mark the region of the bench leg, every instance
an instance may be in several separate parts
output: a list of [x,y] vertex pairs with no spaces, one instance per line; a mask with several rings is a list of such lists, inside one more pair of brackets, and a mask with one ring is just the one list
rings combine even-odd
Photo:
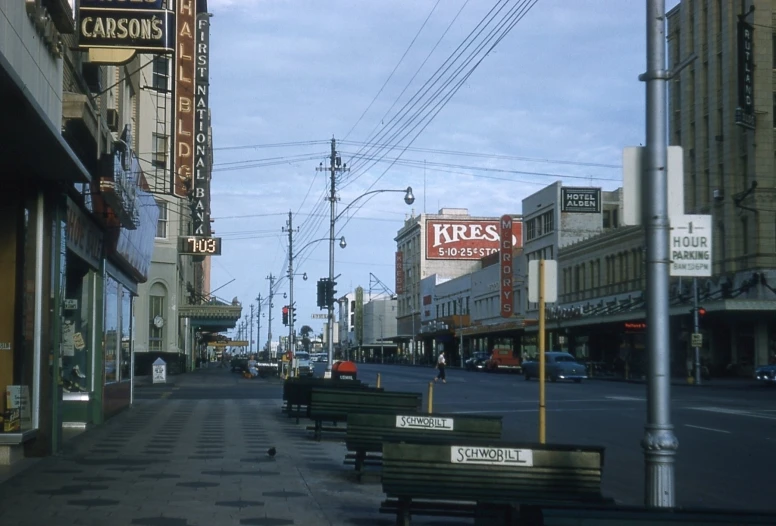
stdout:
[[301,405],[299,404],[297,405],[296,414],[296,424],[300,424],[300,420],[299,416],[301,411]]
[[361,450],[357,450],[355,456],[355,469],[357,473],[358,481],[360,484],[364,465],[365,456],[366,456],[365,452]]
[[322,421],[320,420],[316,420],[315,423],[314,438],[317,442],[321,440],[322,430]]
[[403,498],[399,498],[398,502],[396,520],[396,526],[411,526],[411,517],[410,513],[411,499]]

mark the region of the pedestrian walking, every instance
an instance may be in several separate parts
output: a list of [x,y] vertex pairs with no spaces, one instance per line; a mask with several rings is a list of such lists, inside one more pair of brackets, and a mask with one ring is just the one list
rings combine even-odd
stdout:
[[445,375],[446,361],[444,351],[442,351],[439,355],[437,362],[438,375],[434,380],[435,382],[441,379],[443,383],[446,383],[446,373]]

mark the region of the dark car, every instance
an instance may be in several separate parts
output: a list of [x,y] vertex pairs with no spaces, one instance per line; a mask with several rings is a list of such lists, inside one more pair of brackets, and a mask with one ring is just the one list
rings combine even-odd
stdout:
[[232,358],[230,363],[232,372],[238,372],[242,373],[248,371],[248,360],[247,356],[239,356],[239,355]]
[[776,384],[776,364],[772,364],[770,365],[766,365],[760,366],[755,369],[755,379],[761,382],[773,384]]
[[485,352],[475,352],[471,357],[467,359],[464,363],[465,369],[471,371],[475,371],[484,370],[487,361],[489,357],[489,354]]
[[[577,383],[588,378],[585,366],[577,362],[575,358],[570,354],[565,352],[545,352],[545,373],[547,378],[554,382],[558,380],[572,380]],[[534,378],[539,378],[539,361],[535,358],[523,363],[523,370],[525,381]]]

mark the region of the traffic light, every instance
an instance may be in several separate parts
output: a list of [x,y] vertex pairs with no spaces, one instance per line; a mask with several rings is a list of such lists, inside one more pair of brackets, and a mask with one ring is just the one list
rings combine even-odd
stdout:
[[699,307],[698,310],[698,314],[701,318],[706,315],[706,309],[702,307]]
[[322,309],[327,306],[326,300],[327,296],[327,286],[328,280],[324,278],[318,280],[317,285],[317,306]]
[[336,301],[336,291],[334,287],[338,284],[334,280],[328,282],[327,297],[328,301],[327,303],[327,307],[333,306]]
[[283,306],[282,311],[282,320],[284,325],[288,325],[289,321],[289,307],[287,306]]
[[291,311],[292,321],[295,325],[297,320],[296,315],[296,308],[292,306]]

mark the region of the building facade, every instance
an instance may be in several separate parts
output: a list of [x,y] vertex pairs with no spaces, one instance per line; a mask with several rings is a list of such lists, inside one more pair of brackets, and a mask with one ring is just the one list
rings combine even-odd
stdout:
[[[434,349],[419,347],[416,341],[421,329],[422,314],[426,307],[422,302],[421,281],[432,275],[447,279],[468,274],[480,268],[482,258],[499,251],[499,217],[472,217],[465,208],[441,208],[437,214],[422,214],[410,216],[394,238],[397,244],[396,261],[397,324],[398,337],[404,341],[400,352],[409,355],[409,360],[414,361],[424,354],[428,360]],[[519,215],[514,215],[515,223],[516,246],[522,245],[522,223]]]
[[4,119],[0,164],[5,190],[0,211],[5,228],[0,241],[0,264],[3,269],[3,289],[9,299],[0,310],[0,463],[8,463],[24,456],[43,456],[60,450],[63,428],[96,425],[130,404],[133,305],[138,284],[146,279],[156,215],[150,189],[137,161],[137,81],[132,74],[138,64],[132,60],[118,67],[95,64],[79,46],[73,9],[68,2],[11,0],[0,5],[0,90]]
[[[708,349],[705,357],[716,372],[749,375],[755,366],[776,359],[776,295],[773,286],[776,281],[776,211],[772,203],[776,190],[776,172],[774,168],[775,88],[772,72],[776,63],[773,44],[775,6],[768,0],[749,0],[742,2],[725,2],[706,0],[684,0],[668,14],[668,49],[669,69],[694,53],[698,57],[669,84],[669,142],[683,147],[685,172],[685,212],[711,215],[713,226],[713,277],[698,280],[701,304],[705,309],[713,349]],[[674,286],[672,298],[676,301],[688,293],[685,287]]]

